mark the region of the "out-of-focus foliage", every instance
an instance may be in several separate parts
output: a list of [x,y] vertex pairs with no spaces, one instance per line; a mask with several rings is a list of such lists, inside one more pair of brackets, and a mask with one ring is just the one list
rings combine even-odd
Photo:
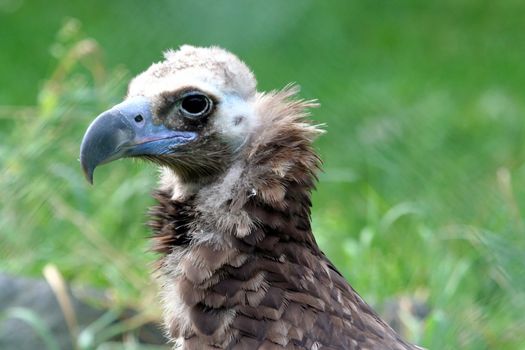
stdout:
[[525,326],[525,233],[522,212],[525,201],[525,169],[524,165],[525,97],[525,4],[521,1],[337,1],[154,1],[57,1],[0,0],[0,270],[38,276],[46,263],[54,263],[71,282],[111,288],[119,304],[133,304],[145,308],[152,306],[155,291],[148,275],[154,256],[147,252],[146,208],[152,203],[149,194],[157,181],[154,168],[138,162],[120,161],[97,170],[94,188],[84,181],[77,158],[82,134],[93,117],[122,98],[127,80],[161,57],[161,51],[185,43],[223,46],[238,54],[255,70],[261,90],[279,88],[294,80],[303,87],[302,97],[320,99],[321,108],[313,111],[315,120],[326,124],[327,133],[316,144],[326,164],[314,200],[313,218],[316,235],[323,249],[366,300],[376,305],[393,296],[405,295],[425,300],[431,311],[425,323],[410,330],[412,340],[432,349],[518,349],[523,346],[522,330]]

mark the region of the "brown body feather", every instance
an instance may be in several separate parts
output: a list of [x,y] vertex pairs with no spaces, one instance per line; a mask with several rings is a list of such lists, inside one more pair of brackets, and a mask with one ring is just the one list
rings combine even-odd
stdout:
[[311,231],[310,218],[311,196],[320,162],[311,144],[319,130],[307,123],[305,118],[310,102],[289,100],[295,91],[290,89],[283,92],[259,96],[259,108],[264,111],[268,127],[258,132],[232,168],[238,169],[205,186],[197,193],[182,199],[172,199],[172,192],[158,191],[154,195],[159,203],[151,210],[154,250],[162,254],[159,264],[159,277],[163,286],[169,335],[173,339],[184,339],[184,349],[409,349],[415,347],[404,342],[357,294],[320,250]]

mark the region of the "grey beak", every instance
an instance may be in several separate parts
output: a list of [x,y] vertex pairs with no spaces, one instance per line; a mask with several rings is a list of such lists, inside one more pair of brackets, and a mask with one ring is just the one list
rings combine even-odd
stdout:
[[144,97],[136,97],[127,100],[100,114],[89,126],[83,138],[80,150],[80,160],[82,168],[88,181],[93,184],[93,174],[96,166],[124,157],[157,156],[173,153],[177,147],[195,140],[197,136],[195,132],[171,130],[161,124],[154,125],[150,100]]

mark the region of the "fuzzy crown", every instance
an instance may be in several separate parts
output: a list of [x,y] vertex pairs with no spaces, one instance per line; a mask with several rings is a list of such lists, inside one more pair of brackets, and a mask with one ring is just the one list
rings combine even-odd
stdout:
[[209,90],[225,93],[235,94],[244,99],[249,99],[255,95],[257,82],[253,74],[246,64],[233,54],[219,47],[196,47],[188,45],[183,45],[177,50],[167,50],[164,54],[165,60],[152,65],[144,72],[130,82],[129,95],[148,95],[152,93],[158,93],[160,89],[173,89],[196,82],[208,85]]

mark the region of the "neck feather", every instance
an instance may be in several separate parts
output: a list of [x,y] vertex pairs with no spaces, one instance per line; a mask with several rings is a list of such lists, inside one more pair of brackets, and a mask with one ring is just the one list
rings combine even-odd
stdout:
[[[156,196],[160,205],[152,210],[154,218],[152,225],[157,240],[167,234],[179,237],[182,233],[168,232],[166,228],[160,229],[164,224],[160,218],[167,212],[179,212],[184,216],[190,209],[176,210],[166,206],[192,208],[195,215],[184,230],[178,230],[188,236],[184,241],[202,242],[210,238],[218,243],[231,236],[243,239],[257,231],[257,227],[266,222],[277,222],[277,217],[289,225],[300,219],[303,231],[297,238],[310,235],[310,219],[311,193],[317,179],[316,174],[320,167],[320,160],[312,146],[312,141],[323,131],[308,121],[308,109],[317,105],[313,102],[293,99],[298,90],[292,86],[281,91],[258,95],[255,104],[255,114],[259,121],[249,140],[228,169],[218,178],[211,182],[193,184],[186,181],[182,182],[169,169],[165,169],[162,175],[161,187]],[[199,236],[195,230],[209,231],[210,235]],[[164,247],[159,251],[168,251],[170,247]],[[291,227],[286,227],[292,233],[296,231]]]
[[319,261],[324,258],[311,232],[310,219],[311,196],[320,162],[312,147],[312,142],[321,130],[309,123],[307,109],[316,105],[310,101],[292,100],[298,90],[289,88],[282,91],[258,95],[255,109],[261,121],[260,126],[238,158],[221,179],[207,185],[182,192],[175,182],[164,181],[163,186],[154,195],[158,203],[152,210],[153,250],[162,254],[158,267],[163,293],[167,327],[173,340],[182,336],[187,342],[194,341],[201,345],[225,346],[232,341],[239,341],[240,315],[252,312],[254,307],[269,313],[268,317],[277,317],[283,300],[283,289],[305,291],[301,276],[290,276],[286,269],[287,263],[318,269]]

